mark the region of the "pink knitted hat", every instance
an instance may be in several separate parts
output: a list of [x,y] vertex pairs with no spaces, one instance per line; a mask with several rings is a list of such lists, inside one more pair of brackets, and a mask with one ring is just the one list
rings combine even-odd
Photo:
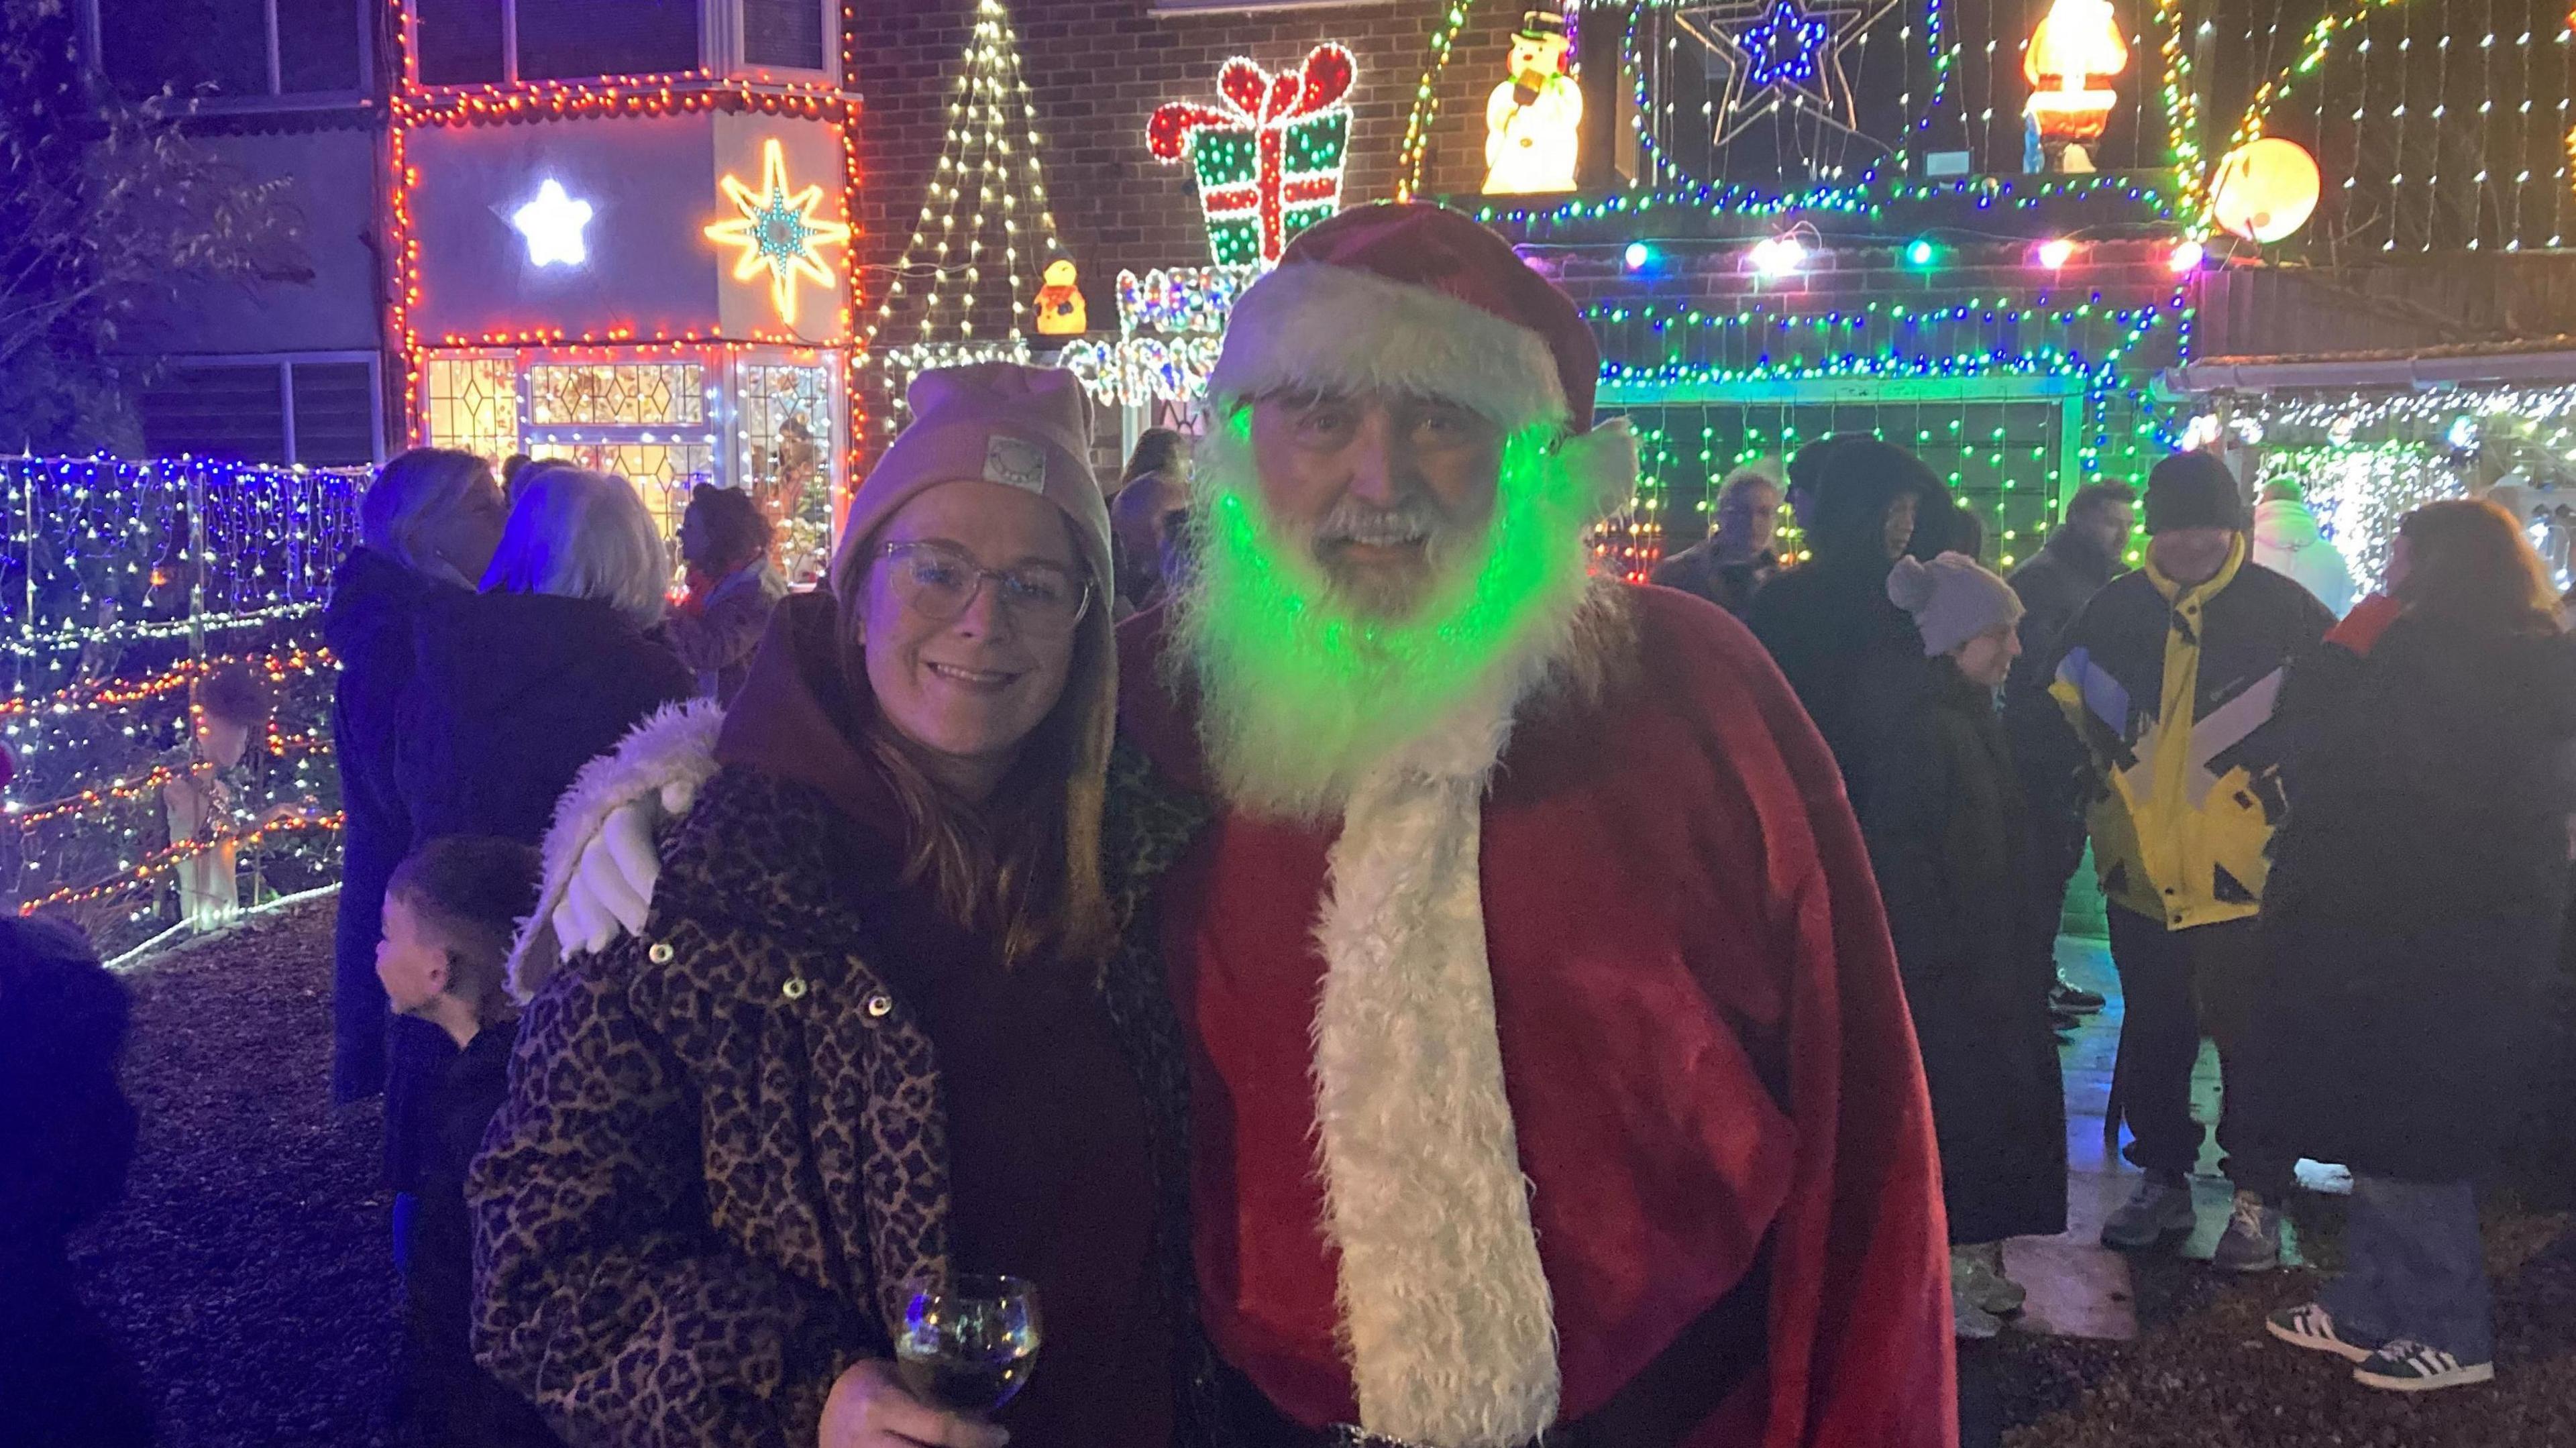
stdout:
[[1048,499],[1071,520],[1103,614],[1112,581],[1108,516],[1090,461],[1091,418],[1089,401],[1076,377],[1061,369],[992,362],[919,372],[906,390],[913,421],[894,440],[851,498],[831,576],[835,591],[846,597],[850,570],[868,562],[859,555],[888,520],[915,496],[940,483],[978,479],[1018,487]]

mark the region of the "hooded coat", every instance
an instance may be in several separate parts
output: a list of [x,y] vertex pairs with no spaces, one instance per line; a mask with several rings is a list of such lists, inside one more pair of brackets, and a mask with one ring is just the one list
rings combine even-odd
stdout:
[[1007,969],[906,880],[903,817],[880,770],[854,738],[866,686],[840,667],[830,594],[787,598],[707,759],[712,708],[666,713],[581,777],[548,849],[558,881],[604,809],[686,775],[705,778],[692,808],[661,831],[661,870],[644,932],[557,966],[524,948],[513,987],[532,990],[506,1100],[468,1185],[480,1219],[479,1356],[574,1445],[660,1443],[805,1448],[837,1374],[861,1357],[889,1358],[913,1277],[945,1268],[1032,1277],[1044,1303],[1046,1341],[1028,1388],[995,1419],[1027,1443],[1100,1448],[1165,1442],[1174,1390],[1145,1103],[1086,974],[1040,958]]
[[1905,494],[1925,498],[1938,490],[1938,482],[1909,452],[1871,439],[1828,439],[1809,450],[1827,449],[1810,478],[1793,476],[1793,491],[1808,515],[1799,519],[1814,559],[1775,577],[1755,595],[1744,619],[1780,669],[1831,751],[1856,810],[1865,806],[1870,745],[1867,720],[1879,713],[1865,695],[1910,672],[1919,674],[1924,664],[1920,636],[1909,616],[1886,596],[1890,560],[1883,540],[1887,509]]
[[2566,819],[2576,805],[2569,769],[2576,746],[2576,639],[2476,630],[2370,599],[2291,675],[2280,707],[2289,737],[2288,816],[2279,833],[2261,920],[2269,985],[2257,994],[2256,1039],[2271,1137],[2287,1149],[2377,1175],[2440,1183],[2492,1170],[2512,1128],[2544,1008],[2568,895]]
[[412,845],[413,832],[396,759],[401,702],[416,665],[415,624],[421,613],[438,597],[464,597],[464,590],[426,578],[378,550],[359,547],[340,566],[323,620],[324,638],[341,666],[332,709],[332,727],[345,819],[342,833],[343,863],[335,920],[333,1094],[341,1102],[374,1095],[385,1087],[387,1003],[374,967],[386,881]]
[[[542,838],[555,801],[586,761],[613,748],[624,734],[658,707],[690,697],[696,679],[666,647],[640,633],[605,602],[540,594],[446,592],[428,599],[419,612],[413,672],[399,704],[398,784],[411,835],[395,858],[432,838],[451,835],[495,836],[535,844]],[[445,1033],[419,1020],[394,1022],[385,1112],[388,1180],[400,1192],[420,1191],[431,1137],[425,1094],[455,1056]]]
[[1952,1242],[1979,1243],[2065,1231],[2067,1176],[2063,1089],[2048,1007],[2054,960],[2029,948],[2040,900],[2028,884],[2033,867],[2030,817],[1991,691],[1970,681],[1948,657],[1930,660],[1926,689],[1880,731],[1870,810],[1861,822],[1884,903],[1930,1092]]
[[2339,619],[2351,609],[2357,597],[2357,586],[2342,551],[2323,536],[2317,518],[2307,503],[2295,497],[2265,499],[2254,508],[2252,527],[2252,560],[2297,582]]
[[641,632],[604,601],[541,594],[497,592],[444,598],[424,613],[417,644],[415,677],[405,698],[400,780],[416,844],[445,834],[489,835],[535,844],[542,840],[555,802],[585,762],[612,749],[625,733],[660,706],[691,697],[697,679],[670,649]]

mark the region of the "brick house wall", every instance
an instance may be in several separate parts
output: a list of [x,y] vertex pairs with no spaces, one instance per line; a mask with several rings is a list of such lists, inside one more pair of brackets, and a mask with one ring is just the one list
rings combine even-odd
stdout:
[[[1274,72],[1296,66],[1316,43],[1335,41],[1352,51],[1358,75],[1349,97],[1355,121],[1343,201],[1355,204],[1391,198],[1407,112],[1429,52],[1431,28],[1443,8],[1399,0],[1214,14],[1153,16],[1148,0],[1007,0],[1045,149],[1041,154],[1060,241],[1077,262],[1095,327],[1114,316],[1114,279],[1120,268],[1207,264],[1206,240],[1186,166],[1158,162],[1145,147],[1148,118],[1155,107],[1172,100],[1214,100],[1216,73],[1227,59],[1242,54]],[[855,83],[865,97],[858,151],[862,172],[858,216],[864,231],[853,260],[863,269],[894,264],[911,233],[943,140],[946,98],[973,29],[974,0],[904,4],[863,2],[854,18]],[[1452,118],[1493,83],[1462,63],[1442,80],[1443,115]]]

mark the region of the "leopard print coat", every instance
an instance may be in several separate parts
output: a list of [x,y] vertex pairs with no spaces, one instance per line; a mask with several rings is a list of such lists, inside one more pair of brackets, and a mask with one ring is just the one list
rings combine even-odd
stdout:
[[848,856],[853,825],[817,791],[748,770],[726,769],[660,840],[664,868],[644,933],[562,967],[535,997],[521,1024],[510,1089],[468,1186],[478,1214],[478,1354],[492,1371],[533,1400],[571,1445],[807,1447],[836,1373],[859,1356],[888,1356],[906,1279],[945,1265],[948,1167],[935,1061],[927,1034],[864,957],[869,933],[833,862]]
[[[810,1445],[833,1377],[854,1358],[889,1354],[903,1281],[944,1261],[947,1169],[935,1063],[927,1036],[856,949],[866,926],[835,881],[850,824],[820,793],[747,770],[722,771],[660,840],[663,869],[645,934],[559,967],[524,1014],[506,1102],[471,1182],[480,1227],[478,1349],[487,1366],[534,1400],[572,1445]],[[1143,1086],[1157,1181],[1157,1255],[1177,1333],[1175,1448],[1232,1448],[1211,1348],[1196,1328],[1188,1214],[1187,1069],[1182,1030],[1165,987],[1153,888],[1210,817],[1207,802],[1162,780],[1135,750],[1121,746],[1112,762],[1103,860],[1123,938],[1102,976],[1102,997],[1123,1053]]]

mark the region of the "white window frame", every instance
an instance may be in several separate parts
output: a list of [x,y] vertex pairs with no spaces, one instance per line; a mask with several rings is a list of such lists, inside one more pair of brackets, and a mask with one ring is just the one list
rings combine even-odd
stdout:
[[[698,0],[700,46],[697,70],[709,84],[774,73],[790,78],[821,78],[837,86],[845,83],[841,71],[841,6],[838,0],[806,0],[820,14],[823,65],[819,70],[764,64],[756,66],[744,59],[746,42],[741,0]],[[503,34],[503,76],[495,82],[421,83],[417,76],[417,8],[415,0],[404,0],[400,17],[406,38],[404,87],[424,93],[435,94],[553,82],[526,82],[519,73],[518,0],[500,0]],[[603,81],[620,77],[602,76]]]
[[[224,368],[245,369],[269,367],[275,370],[281,408],[283,449],[287,466],[299,465],[295,391],[292,370],[295,364],[331,364],[364,363],[367,367],[372,464],[379,465],[386,461],[386,407],[383,353],[369,350],[254,353],[171,354],[155,359],[170,366],[201,369]],[[356,466],[352,464],[309,464],[313,466]]]
[[[250,112],[278,112],[347,109],[371,102],[377,96],[374,12],[373,0],[346,0],[358,29],[358,84],[355,89],[284,93],[277,0],[262,0],[268,94],[252,96],[176,96],[180,115]],[[102,7],[114,3],[141,4],[150,0],[79,0],[78,18],[87,65],[103,78],[106,74],[106,53],[103,41]]]

